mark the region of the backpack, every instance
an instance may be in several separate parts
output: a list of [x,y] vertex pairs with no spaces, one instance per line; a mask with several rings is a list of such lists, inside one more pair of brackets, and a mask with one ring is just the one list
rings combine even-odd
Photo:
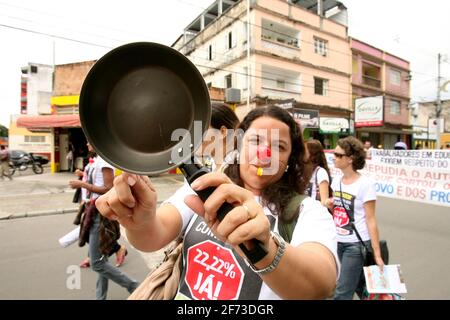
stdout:
[[279,233],[287,243],[290,243],[292,239],[292,235],[299,217],[299,209],[303,200],[308,197],[305,195],[296,193],[291,199],[285,210],[286,214],[288,218],[294,216],[296,217],[289,222],[284,222],[278,219],[278,231]]

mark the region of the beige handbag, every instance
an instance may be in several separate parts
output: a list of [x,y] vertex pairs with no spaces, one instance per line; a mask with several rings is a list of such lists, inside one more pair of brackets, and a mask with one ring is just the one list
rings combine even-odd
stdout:
[[181,238],[180,238],[165,252],[166,256],[160,265],[151,271],[145,279],[133,293],[129,296],[127,300],[172,300],[176,295],[180,281],[182,270],[182,254],[183,242]]

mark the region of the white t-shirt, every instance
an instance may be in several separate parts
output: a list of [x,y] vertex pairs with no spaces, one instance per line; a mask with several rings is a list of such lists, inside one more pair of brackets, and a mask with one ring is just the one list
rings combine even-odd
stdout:
[[[181,280],[176,299],[216,299],[220,300],[237,299],[249,300],[280,299],[249,267],[247,261],[234,252],[230,246],[217,239],[202,218],[194,213],[184,202],[184,198],[189,194],[195,194],[186,183],[171,197],[164,202],[175,206],[178,210],[183,221],[184,246],[183,251],[183,270]],[[317,242],[328,248],[334,256],[337,267],[340,268],[337,252],[337,244],[335,228],[331,215],[319,202],[309,198],[305,198],[300,209],[300,215],[293,233],[291,245],[296,246],[306,242]],[[278,230],[277,216],[272,215],[268,207],[264,207],[264,211],[270,222],[272,230]],[[260,204],[260,197],[255,198]]]
[[[104,186],[104,181],[103,177],[102,168],[109,168],[113,170],[114,173],[114,167],[105,161],[97,155],[94,159],[94,163],[92,165],[92,183],[96,186]],[[92,193],[91,197],[89,198],[93,199],[97,199],[100,195],[96,193]]]
[[324,168],[320,167],[317,167],[315,171],[313,173],[310,180],[310,190],[308,190],[308,195],[314,199],[317,200],[319,199],[318,194],[318,189],[320,184],[324,181],[330,183],[330,180],[327,172]]
[[[355,182],[349,185],[340,182],[342,177],[334,177],[332,184],[332,188],[334,191],[334,203],[333,216],[337,231],[338,236],[337,237],[338,241],[347,243],[359,241],[351,226],[351,221],[354,220],[355,226],[363,241],[371,240],[366,223],[366,217],[363,204],[369,201],[376,200],[375,182],[367,176],[361,175]],[[348,213],[347,215],[342,203],[340,193],[342,185],[342,198]]]

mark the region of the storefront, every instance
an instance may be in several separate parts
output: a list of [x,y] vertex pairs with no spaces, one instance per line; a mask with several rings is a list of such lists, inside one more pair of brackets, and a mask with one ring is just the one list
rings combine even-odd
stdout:
[[28,116],[20,116],[17,120],[17,127],[27,128],[29,130],[48,130],[50,133],[51,144],[52,146],[50,158],[51,168],[51,172],[68,171],[70,170],[69,158],[67,160],[67,155],[70,149],[72,149],[74,162],[75,166],[80,166],[80,160],[82,166],[83,160],[87,154],[86,139],[82,131],[78,114],[72,114],[68,115],[50,115]]

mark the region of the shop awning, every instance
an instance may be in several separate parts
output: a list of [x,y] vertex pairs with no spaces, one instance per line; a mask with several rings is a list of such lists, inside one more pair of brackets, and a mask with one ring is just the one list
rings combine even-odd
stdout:
[[81,127],[80,119],[78,114],[71,114],[69,115],[51,115],[29,116],[22,116],[17,119],[17,127],[36,128],[43,128],[66,127]]

